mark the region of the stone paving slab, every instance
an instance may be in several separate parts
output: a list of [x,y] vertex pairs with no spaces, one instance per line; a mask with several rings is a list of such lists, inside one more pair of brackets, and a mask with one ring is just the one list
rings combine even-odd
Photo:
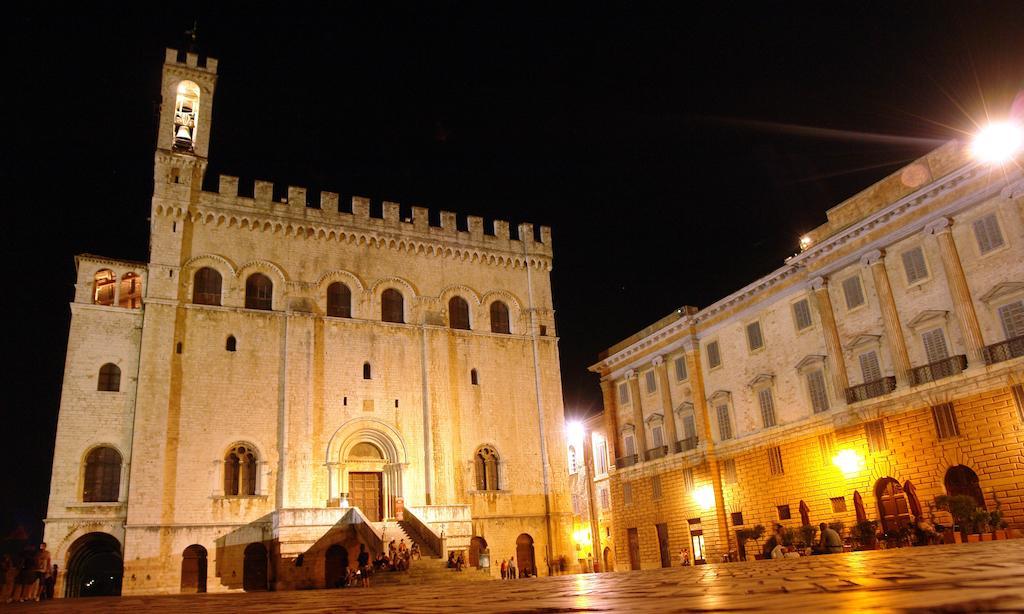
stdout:
[[776,561],[761,561],[645,571],[471,583],[456,586],[402,585],[362,589],[78,599],[43,603],[0,605],[2,612],[179,613],[259,614],[272,612],[325,613],[394,612],[404,614],[458,614],[478,612],[681,612],[772,611],[807,612],[838,611],[963,612],[967,611],[1024,612],[1024,539],[841,554]]

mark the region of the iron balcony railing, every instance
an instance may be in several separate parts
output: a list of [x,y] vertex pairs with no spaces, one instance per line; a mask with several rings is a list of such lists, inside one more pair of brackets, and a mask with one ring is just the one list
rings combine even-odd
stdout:
[[1024,355],[1024,336],[1018,336],[999,343],[986,346],[983,351],[985,362],[989,365],[1008,360]]
[[691,436],[676,442],[674,446],[674,452],[685,452],[695,450],[699,439],[695,436]]
[[632,455],[628,455],[616,459],[616,467],[620,469],[635,465],[639,462],[637,453]]
[[896,388],[896,381],[895,377],[890,376],[876,380],[847,388],[845,392],[847,403],[850,404],[887,394]]
[[910,373],[911,377],[911,385],[916,386],[948,377],[961,373],[967,366],[967,357],[964,355],[955,355],[942,360],[918,367],[913,368]]
[[651,461],[667,456],[669,452],[668,453],[669,447],[664,445],[657,447],[647,450],[645,457],[647,461]]

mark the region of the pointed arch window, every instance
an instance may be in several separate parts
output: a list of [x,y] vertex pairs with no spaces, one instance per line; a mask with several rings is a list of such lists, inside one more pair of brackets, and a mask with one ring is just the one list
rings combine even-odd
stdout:
[[328,286],[327,293],[327,315],[334,317],[351,318],[351,290],[346,284],[339,282],[334,282]]
[[475,457],[475,473],[477,490],[482,491],[495,491],[499,490],[499,476],[498,472],[499,460],[497,453],[492,449],[488,447],[482,447],[478,451]]
[[503,301],[494,301],[490,306],[490,311],[491,333],[510,334],[510,329],[509,308]]
[[216,269],[209,267],[203,267],[196,271],[193,281],[193,292],[192,303],[202,305],[212,305],[217,306],[221,305],[222,281],[222,276]]
[[272,310],[273,288],[273,284],[269,277],[261,273],[254,273],[246,279],[245,304],[246,309],[267,310]]
[[404,323],[404,298],[400,292],[392,288],[387,288],[382,294],[381,299],[382,321],[387,322]]
[[112,363],[107,363],[102,365],[99,371],[97,389],[98,391],[119,392],[120,390],[121,371],[119,367]]
[[470,330],[469,306],[466,300],[459,296],[454,296],[449,300],[448,307],[450,328],[455,329]]
[[257,493],[257,456],[253,448],[245,444],[241,444],[232,447],[225,456],[224,463],[224,496],[251,496]]
[[120,480],[122,458],[119,452],[113,448],[104,446],[95,448],[88,454],[85,464],[85,476],[83,488],[83,502],[117,502],[119,498]]

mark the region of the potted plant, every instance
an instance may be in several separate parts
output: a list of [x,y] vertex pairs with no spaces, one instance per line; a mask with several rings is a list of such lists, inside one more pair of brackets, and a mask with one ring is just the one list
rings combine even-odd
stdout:
[[851,530],[852,536],[856,541],[859,549],[864,550],[876,549],[877,545],[877,529],[878,521],[870,520],[866,520],[857,523]]
[[798,528],[799,537],[799,541],[804,549],[809,549],[813,548],[818,530],[818,528],[812,525],[804,525]]
[[1007,524],[1003,517],[1003,513],[1001,509],[1001,502],[993,490],[993,498],[995,502],[995,510],[990,513],[990,522],[994,539],[1007,539]]
[[992,541],[992,535],[989,529],[990,514],[985,510],[981,508],[976,508],[971,517],[972,534],[968,535],[968,542],[987,541]]
[[[747,551],[744,545],[746,541],[750,540],[755,542],[757,548],[752,558],[756,560],[763,558],[761,552],[759,541],[765,532],[765,526],[758,524],[751,528],[744,528],[737,531],[737,538],[739,542],[739,548],[745,552]],[[751,559],[749,552],[746,556],[748,561]]]
[[958,536],[965,540],[969,541],[966,537],[971,527],[969,526],[972,521],[972,517],[977,508],[977,504],[973,497],[966,495],[957,495],[951,496],[945,495],[939,495],[935,500],[937,508],[949,512],[953,519],[954,524],[953,531],[959,530]]

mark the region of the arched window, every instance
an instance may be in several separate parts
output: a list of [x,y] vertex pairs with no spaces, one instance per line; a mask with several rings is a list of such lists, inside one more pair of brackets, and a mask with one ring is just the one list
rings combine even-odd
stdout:
[[327,293],[327,315],[335,317],[351,318],[351,292],[348,286],[340,282],[334,282],[328,286]]
[[404,298],[400,292],[392,288],[387,288],[382,294],[381,300],[382,316],[382,321],[387,322],[404,323]]
[[984,497],[977,474],[970,468],[964,465],[959,465],[948,468],[944,478],[944,483],[946,491],[949,496],[960,495],[967,495],[972,497],[975,501],[978,507],[986,508]]
[[189,81],[183,81],[178,84],[175,106],[174,124],[173,128],[174,150],[193,151],[196,130],[198,123],[198,115],[200,99],[200,89],[196,83]]
[[257,457],[253,447],[243,444],[232,447],[227,453],[224,460],[224,496],[248,496],[255,495],[257,490]]
[[85,476],[83,488],[83,502],[117,502],[119,497],[122,458],[119,452],[111,447],[97,447],[90,451],[85,462]]
[[254,273],[248,277],[246,281],[245,300],[245,306],[247,309],[268,310],[272,310],[273,287],[273,283],[267,276],[260,273]]
[[457,296],[453,296],[449,301],[448,305],[449,317],[449,323],[451,329],[470,330],[469,307],[467,301],[461,297]]
[[110,269],[105,269],[97,272],[94,277],[94,295],[93,300],[94,304],[110,306],[114,306],[114,299],[116,283],[116,276]]
[[194,304],[207,305],[213,305],[217,306],[221,305],[222,280],[222,276],[217,270],[210,267],[204,267],[195,272],[193,283],[193,294],[192,301]]
[[133,309],[141,307],[142,287],[141,277],[136,273],[130,272],[123,275],[120,283],[119,302],[120,307]]
[[509,310],[507,305],[501,301],[496,301],[490,304],[490,310],[491,332],[495,333],[510,334]]
[[479,385],[479,381],[478,374],[477,370],[474,368],[475,369],[471,369],[471,385]]
[[367,380],[372,379],[371,367],[370,363],[366,362],[363,366],[363,379]]
[[117,392],[120,390],[121,370],[117,365],[110,363],[103,364],[99,371],[97,389],[99,391],[106,391]]
[[236,338],[232,335],[228,335],[226,342],[226,351],[235,352],[237,348],[237,343]]
[[475,457],[475,473],[477,490],[484,491],[495,491],[500,489],[499,482],[498,464],[499,462],[498,456],[494,450],[488,447],[482,447],[478,451]]

